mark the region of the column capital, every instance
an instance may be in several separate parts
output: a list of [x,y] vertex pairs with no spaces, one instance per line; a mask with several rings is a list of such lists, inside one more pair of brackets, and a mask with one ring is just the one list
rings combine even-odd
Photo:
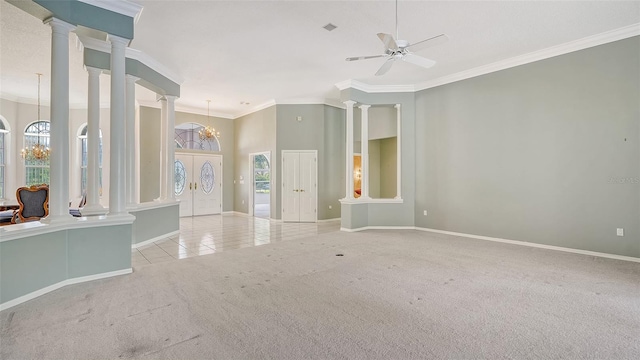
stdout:
[[174,101],[179,97],[172,95],[164,95],[164,98],[170,103],[176,102]]
[[85,66],[86,71],[90,74],[88,75],[99,76],[103,71],[103,70],[99,68],[87,66]]
[[400,109],[401,108],[401,104],[395,104],[394,106],[396,109]]
[[125,47],[129,44],[130,40],[125,38],[110,34],[108,34],[107,37],[107,41],[109,41],[112,45],[113,46],[120,46],[124,48]]
[[352,100],[348,100],[343,102],[346,106],[351,107],[353,107],[356,103],[357,102]]
[[76,26],[73,25],[54,17],[51,17],[44,20],[43,23],[46,24],[50,25],[54,33],[68,34],[70,32],[75,30]]
[[140,78],[129,74],[126,74],[125,77],[125,81],[129,83],[133,82],[133,83],[137,82]]
[[360,109],[365,110],[366,110],[372,106],[367,104],[363,104],[359,106]]

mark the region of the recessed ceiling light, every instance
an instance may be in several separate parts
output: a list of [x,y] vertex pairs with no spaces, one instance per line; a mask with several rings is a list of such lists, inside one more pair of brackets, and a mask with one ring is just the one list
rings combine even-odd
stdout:
[[326,25],[322,27],[328,31],[331,31],[337,28],[337,26],[330,23],[329,23]]

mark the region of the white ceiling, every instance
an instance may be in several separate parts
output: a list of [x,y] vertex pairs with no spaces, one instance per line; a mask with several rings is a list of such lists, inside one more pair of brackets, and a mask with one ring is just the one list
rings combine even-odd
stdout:
[[[248,1],[136,0],[144,6],[131,46],[150,55],[182,78],[181,97],[176,103],[177,108],[196,108],[206,112],[206,100],[211,98],[211,113],[233,116],[270,100],[287,101],[306,99],[338,98],[339,93],[334,84],[350,79],[373,85],[417,84],[634,24],[640,23],[640,1],[399,1],[399,38],[414,42],[443,33],[449,36],[449,42],[417,53],[437,61],[436,66],[427,70],[399,61],[385,76],[372,76],[384,60],[376,59],[354,62],[343,61],[347,56],[381,54],[383,46],[375,34],[379,32],[394,33],[394,1]],[[49,99],[50,57],[50,29],[39,20],[0,0],[0,92],[4,98],[32,101],[36,98],[37,72],[43,73],[43,103]],[[70,69],[71,103],[78,107],[86,103],[87,76],[82,67],[82,53],[72,46]],[[106,74],[102,79],[101,101],[108,103],[109,82]],[[138,87],[137,97],[143,102],[154,101],[154,94]],[[321,28],[329,22],[338,28],[330,32]],[[75,35],[69,41],[75,45]]]

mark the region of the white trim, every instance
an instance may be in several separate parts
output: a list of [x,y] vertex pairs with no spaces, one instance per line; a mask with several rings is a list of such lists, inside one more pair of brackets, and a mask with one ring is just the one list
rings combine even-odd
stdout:
[[167,200],[157,201],[156,200],[137,204],[132,204],[127,207],[127,211],[132,212],[142,211],[167,207],[178,205],[179,206],[180,201],[176,199],[171,199],[173,200],[165,199]]
[[28,222],[0,227],[0,242],[10,241],[19,239],[61,231],[67,231],[85,228],[104,227],[120,225],[131,225],[135,220],[135,216],[128,214],[121,214],[117,215],[95,216],[77,218],[73,217],[65,218],[64,221],[54,221],[46,224],[46,218],[39,221]]
[[[248,211],[248,215],[255,218],[255,206],[254,202],[255,192],[255,181],[254,177],[255,173],[255,170],[253,166],[255,159],[254,161],[256,155],[266,155],[269,163],[269,168],[270,178],[269,176],[270,189],[273,189],[273,179],[271,175],[272,169],[272,162],[273,158],[269,149],[268,151],[256,152],[249,154],[249,175],[250,187],[249,191],[251,195],[249,198]],[[271,210],[271,192],[269,195],[269,204]]]
[[368,230],[415,230],[415,226],[366,226],[364,227],[352,229],[342,227],[341,226],[340,231],[349,232],[356,232]]
[[4,303],[0,304],[0,311],[2,311],[45,294],[61,288],[65,286],[75,284],[122,275],[131,274],[133,271],[131,267],[126,269],[118,270],[109,272],[68,279],[35,291]]
[[245,110],[235,114],[233,118],[236,119],[268,108],[276,105],[274,98],[263,103],[251,108],[247,110]]
[[335,84],[335,85],[340,91],[350,88],[362,91],[369,93],[398,93],[415,92],[416,88],[414,84],[396,85],[373,85],[364,83],[353,79],[349,79]]
[[640,263],[640,258],[590,251],[543,244],[520,241],[485,236],[462,233],[441,230],[419,227],[415,227],[415,230],[464,237],[476,239],[525,246],[560,251],[592,256],[602,257],[607,258],[626,261],[636,262]]
[[156,241],[171,237],[172,236],[178,235],[180,234],[180,230],[176,230],[171,232],[161,235],[155,237],[138,243],[132,244],[132,249],[136,249],[143,246],[153,243]]
[[133,18],[135,22],[137,22],[141,13],[142,13],[143,7],[142,5],[133,2],[122,0],[77,0],[96,7],[97,7],[113,12]]
[[323,223],[328,222],[341,221],[341,218],[330,218],[332,219],[327,219],[317,220],[317,223]]
[[237,211],[226,211],[228,212],[223,212],[223,215],[227,215],[238,216],[250,217],[251,216],[246,213],[245,213]]

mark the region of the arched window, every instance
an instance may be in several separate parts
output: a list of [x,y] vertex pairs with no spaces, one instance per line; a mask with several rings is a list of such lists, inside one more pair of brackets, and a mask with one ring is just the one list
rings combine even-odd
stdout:
[[[25,170],[25,182],[27,186],[43,184],[49,184],[50,178],[49,167],[50,161],[48,156],[41,157],[35,156],[33,152],[29,152],[24,158]],[[28,125],[25,130],[24,135],[24,149],[34,149],[39,148],[48,150],[50,143],[50,122],[46,120],[39,120]]]
[[184,123],[186,124],[181,124],[175,127],[175,140],[177,149],[186,149],[201,150],[211,152],[220,152],[220,144],[218,139],[215,135],[209,138],[201,138],[199,135],[199,131],[204,128],[202,125],[195,123]]
[[[87,132],[88,128],[86,123],[81,129],[78,136],[80,140],[81,144],[80,148],[81,154],[81,160],[80,164],[81,168],[81,192],[83,195],[86,191],[87,183],[87,171],[88,157],[87,136]],[[102,133],[99,129],[99,150],[98,154],[99,158],[99,184],[101,190],[102,188]]]
[[8,133],[8,127],[0,117],[0,199],[5,198],[5,166],[6,148],[7,148],[6,144],[5,133]]

